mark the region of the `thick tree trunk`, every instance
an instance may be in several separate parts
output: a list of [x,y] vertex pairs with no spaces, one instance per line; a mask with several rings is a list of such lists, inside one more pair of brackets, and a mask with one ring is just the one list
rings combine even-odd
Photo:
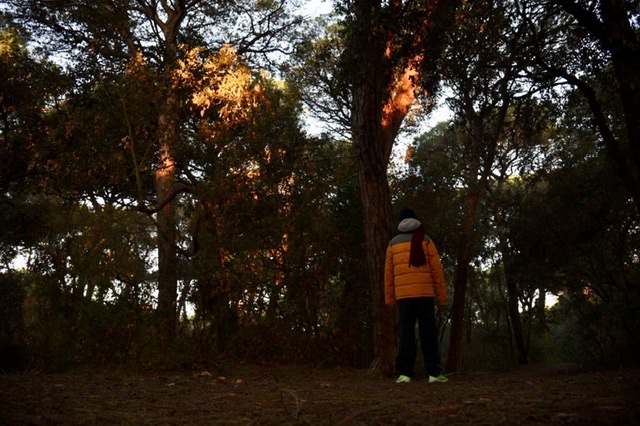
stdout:
[[633,181],[624,183],[629,187],[636,203],[636,208],[640,211],[640,46],[637,35],[637,26],[632,25],[629,16],[627,2],[612,0],[603,0],[601,8],[604,23],[611,30],[609,49],[611,53],[614,72],[616,77],[618,92],[623,110],[626,134],[626,142],[620,142],[624,147],[626,160],[623,167],[629,170],[626,174],[631,177]]
[[385,136],[383,125],[383,108],[391,97],[390,87],[394,70],[392,65],[385,53],[390,33],[380,26],[380,1],[375,2],[360,2],[355,4],[358,21],[354,45],[361,49],[366,48],[366,54],[359,52],[355,53],[360,59],[356,80],[353,85],[352,124],[352,138],[355,147],[359,181],[363,206],[368,268],[371,292],[371,308],[374,360],[371,366],[374,371],[391,374],[394,370],[396,332],[394,310],[384,305],[384,265],[386,250],[392,232],[390,190],[387,178],[387,167],[389,162],[394,135],[388,132]]
[[356,150],[356,158],[358,165],[358,177],[364,213],[364,224],[367,252],[367,260],[371,290],[371,311],[373,327],[374,362],[372,366],[384,373],[389,374],[394,371],[394,365],[396,341],[396,326],[394,310],[384,304],[384,265],[387,246],[392,235],[391,210],[391,195],[387,176],[387,172],[393,139],[385,138],[381,121],[381,106],[380,99],[385,86],[375,84],[380,79],[372,76],[373,80],[368,80],[359,87],[354,89],[352,119],[353,142]]
[[379,191],[375,188],[380,188],[381,183],[368,182],[364,184],[365,188],[363,192],[371,196],[371,190],[378,193],[370,198],[364,207],[365,217],[365,226],[370,227],[372,232],[367,232],[366,240],[368,251],[369,277],[371,283],[377,283],[372,286],[371,304],[372,302],[374,362],[371,366],[385,374],[390,374],[394,372],[396,344],[396,328],[395,309],[384,304],[384,271],[385,253],[389,238],[389,226],[388,219],[391,214],[385,210],[390,210],[390,201],[388,190]]
[[371,310],[373,326],[374,366],[384,373],[393,373],[394,365],[396,339],[394,310],[384,305],[384,267],[386,248],[392,233],[390,190],[386,175],[389,156],[387,147],[388,141],[384,140],[381,127],[379,110],[380,106],[376,101],[376,88],[363,86],[354,92],[353,127],[353,139],[358,167],[358,175],[363,205],[368,267],[371,287]]
[[[412,77],[416,72],[408,68],[397,81],[389,82],[382,78],[378,67],[371,66],[369,77],[353,90],[352,130],[353,143],[355,147],[359,181],[363,205],[368,267],[371,287],[374,357],[372,369],[389,375],[394,371],[396,343],[396,328],[395,309],[384,304],[384,269],[386,249],[392,235],[393,227],[391,215],[391,198],[387,172],[393,145],[401,124],[415,98]],[[380,58],[380,63],[385,63],[385,58]]]

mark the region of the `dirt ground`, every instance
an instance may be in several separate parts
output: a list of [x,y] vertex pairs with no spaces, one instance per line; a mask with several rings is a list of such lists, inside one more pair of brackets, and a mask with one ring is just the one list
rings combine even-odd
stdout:
[[241,366],[231,369],[224,377],[204,370],[194,372],[128,374],[121,372],[45,374],[0,374],[0,425],[38,424],[226,424],[290,425],[415,424],[443,425],[460,424],[640,424],[640,369],[603,372],[580,372],[564,366],[527,366],[499,372],[463,373],[449,375],[449,383],[430,384],[420,377],[408,384],[395,384],[394,379],[375,376],[366,371],[343,368],[314,368],[302,366]]

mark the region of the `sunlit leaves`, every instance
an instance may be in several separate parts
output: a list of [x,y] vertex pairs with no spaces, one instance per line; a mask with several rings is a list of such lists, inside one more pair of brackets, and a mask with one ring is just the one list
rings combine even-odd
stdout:
[[190,87],[192,94],[190,99],[192,107],[202,116],[212,117],[213,122],[219,120],[228,125],[235,121],[241,120],[247,117],[250,111],[254,107],[260,95],[261,90],[260,86],[254,86],[254,77],[250,68],[240,59],[232,46],[226,45],[221,48],[218,53],[202,58],[203,48],[197,48],[186,51],[184,57],[178,62],[177,77],[181,85]]

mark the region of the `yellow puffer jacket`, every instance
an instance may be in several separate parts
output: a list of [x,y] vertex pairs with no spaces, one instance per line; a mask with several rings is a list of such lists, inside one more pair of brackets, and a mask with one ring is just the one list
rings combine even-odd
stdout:
[[433,242],[425,235],[422,245],[427,262],[419,267],[409,266],[410,249],[412,236],[411,232],[416,230],[421,224],[417,219],[409,218],[400,222],[398,229],[401,233],[392,239],[387,249],[385,267],[385,304],[392,305],[399,299],[417,297],[435,297],[440,306],[446,305],[448,300],[444,275],[439,254]]

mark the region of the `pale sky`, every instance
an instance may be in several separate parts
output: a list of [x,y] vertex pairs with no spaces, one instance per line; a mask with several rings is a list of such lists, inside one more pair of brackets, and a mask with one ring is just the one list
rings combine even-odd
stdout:
[[309,0],[302,8],[301,6],[301,11],[303,15],[311,16],[315,16],[330,13],[332,10],[332,0]]

